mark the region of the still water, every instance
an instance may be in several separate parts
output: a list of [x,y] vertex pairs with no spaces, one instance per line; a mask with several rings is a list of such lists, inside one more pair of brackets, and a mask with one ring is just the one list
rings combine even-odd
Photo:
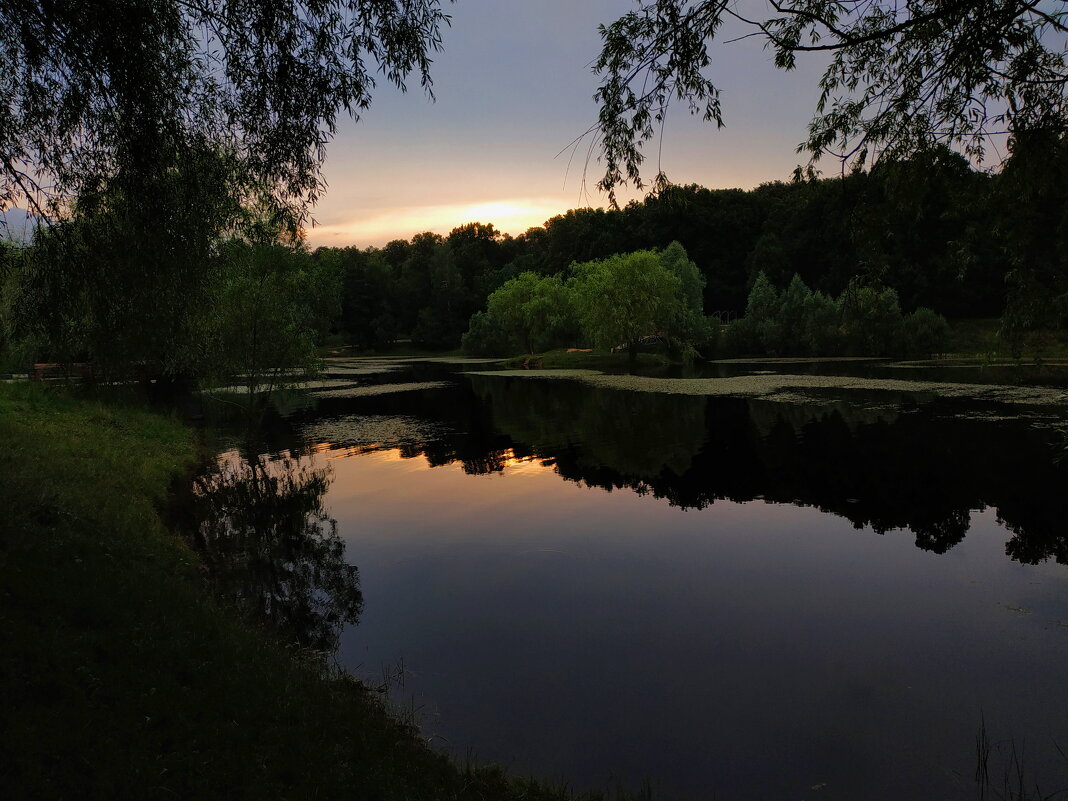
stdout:
[[[437,748],[583,788],[650,783],[657,798],[822,799],[976,798],[976,738],[986,726],[990,786],[999,791],[1016,761],[1045,795],[1068,786],[1068,688],[1068,466],[1060,464],[1066,420],[1061,408],[1018,408],[890,393],[796,396],[791,401],[671,395],[605,389],[574,381],[468,374],[438,363],[397,366],[387,373],[339,365],[316,396],[285,408],[265,441],[226,454],[230,482],[257,487],[236,494],[271,507],[270,520],[294,518],[275,539],[286,542],[267,580],[233,592],[275,611],[297,598],[298,613],[284,613],[287,628],[307,626],[317,647],[335,647],[339,663],[375,684],[389,677],[394,702],[414,710],[424,736]],[[207,539],[256,527],[246,513]],[[222,559],[233,573],[250,559]]]

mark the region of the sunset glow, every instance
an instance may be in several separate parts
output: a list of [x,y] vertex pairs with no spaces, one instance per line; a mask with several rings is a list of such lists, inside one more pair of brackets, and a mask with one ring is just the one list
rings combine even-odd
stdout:
[[500,232],[515,235],[542,224],[550,218],[565,211],[558,200],[544,198],[518,198],[475,203],[462,203],[387,209],[345,222],[316,226],[307,232],[310,246],[343,246],[351,244],[361,247],[383,244],[391,239],[408,239],[418,233],[428,231],[445,235],[454,228],[472,222],[491,224]]

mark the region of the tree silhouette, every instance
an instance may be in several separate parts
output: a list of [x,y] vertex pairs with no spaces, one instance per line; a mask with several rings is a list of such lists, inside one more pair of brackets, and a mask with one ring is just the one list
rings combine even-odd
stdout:
[[75,3],[14,0],[0,5],[0,134],[0,209],[22,196],[40,213],[49,200],[65,200],[119,174],[143,175],[171,162],[166,156],[209,142],[234,155],[242,165],[248,185],[264,192],[278,205],[300,215],[306,201],[314,201],[324,188],[319,171],[340,110],[356,117],[370,105],[377,74],[401,88],[412,73],[429,93],[431,54],[440,47],[440,28],[449,22],[438,0],[352,0],[239,2],[235,0],[89,0]]
[[208,570],[209,578],[221,596],[283,638],[320,651],[334,651],[343,625],[356,623],[363,606],[357,568],[344,560],[344,541],[337,535],[336,522],[326,514],[322,501],[331,479],[325,469],[314,469],[292,458],[269,462],[260,456],[251,456],[245,460],[223,461],[196,480],[193,490],[191,538]]
[[1068,119],[1065,36],[1068,32],[1068,3],[1063,0],[913,0],[905,4],[894,0],[768,0],[768,15],[749,18],[737,4],[723,0],[639,0],[638,8],[601,29],[603,47],[594,69],[603,79],[596,95],[600,117],[590,132],[596,132],[607,168],[599,185],[614,197],[615,187],[628,182],[641,186],[642,145],[654,137],[672,101],[681,101],[707,121],[724,125],[719,86],[705,72],[713,64],[709,46],[718,39],[762,38],[781,69],[793,69],[799,54],[819,52],[832,56],[820,82],[820,95],[804,146],[815,161],[827,152],[859,166],[877,155],[899,157],[942,143],[958,144],[973,156],[982,158],[989,133],[1042,129],[1064,130]]

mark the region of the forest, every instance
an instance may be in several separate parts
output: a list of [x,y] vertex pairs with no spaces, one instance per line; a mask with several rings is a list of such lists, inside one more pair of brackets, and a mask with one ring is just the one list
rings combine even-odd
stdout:
[[769,183],[751,190],[711,190],[696,186],[671,186],[619,209],[574,209],[514,238],[479,223],[461,227],[444,236],[427,233],[380,248],[315,252],[339,259],[344,277],[341,325],[357,346],[372,347],[405,336],[426,347],[455,348],[473,313],[485,309],[486,298],[503,283],[524,273],[570,277],[576,264],[680,243],[704,279],[703,312],[729,320],[744,313],[750,290],[761,272],[782,290],[796,273],[810,289],[836,297],[854,281],[896,291],[904,312],[926,307],[950,319],[1000,316],[1007,311],[1014,327],[1062,326],[1066,319],[1066,194],[1068,190],[1068,146],[1059,138],[1030,146],[1018,145],[1000,173],[977,172],[962,156],[943,149],[840,177]]
[[[1068,318],[1068,146],[1063,137],[1021,138],[1000,172],[979,171],[945,147],[843,176],[769,183],[750,190],[671,186],[618,209],[573,209],[515,237],[476,221],[443,234],[427,232],[380,247],[307,249],[301,233],[257,220],[241,236],[197,232],[199,210],[185,181],[172,179],[164,186],[184,224],[138,237],[139,222],[120,199],[111,198],[83,216],[40,230],[29,247],[4,246],[2,370],[23,372],[35,362],[93,362],[103,377],[134,373],[183,381],[253,380],[249,392],[267,389],[287,371],[314,363],[316,346],[328,341],[368,352],[402,340],[424,349],[453,350],[470,329],[469,352],[513,356],[536,346],[487,328],[487,300],[518,278],[565,282],[574,280],[586,264],[679,244],[692,269],[688,303],[694,315],[723,324],[744,316],[761,276],[777,292],[785,292],[795,277],[814,296],[835,299],[847,292],[892,293],[901,314],[923,309],[950,320],[1000,317],[1003,349],[1017,356],[1029,330],[1063,328]],[[683,339],[701,355],[785,352],[738,328],[710,344],[708,327],[690,321]],[[626,345],[627,335],[612,344],[564,321],[562,330],[536,344],[542,348],[576,344]],[[836,345],[825,340],[799,351],[814,354],[898,355],[917,349]],[[566,300],[560,295],[542,301],[565,317]],[[666,327],[652,319],[633,339]]]

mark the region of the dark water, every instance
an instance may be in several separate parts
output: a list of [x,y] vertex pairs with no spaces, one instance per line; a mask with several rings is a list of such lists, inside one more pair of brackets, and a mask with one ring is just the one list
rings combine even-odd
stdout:
[[[385,375],[353,377],[355,385],[440,380],[443,387],[363,397],[327,397],[291,404],[263,440],[229,456],[230,482],[255,487],[226,491],[294,519],[268,536],[279,548],[276,568],[260,567],[261,581],[230,593],[278,611],[292,598],[300,609],[285,625],[306,625],[320,647],[334,647],[341,663],[362,677],[395,676],[394,700],[415,707],[425,738],[461,757],[470,754],[579,788],[649,781],[660,798],[976,798],[976,738],[985,720],[991,786],[1000,789],[1014,756],[1046,795],[1067,785],[1068,703],[1068,465],[1061,464],[1065,418],[1059,410],[1024,410],[879,393],[794,402],[619,392],[568,381],[457,374],[425,363]],[[248,512],[235,525],[232,510],[222,533],[257,529]],[[247,557],[224,557],[234,576]]]
[[987,384],[1068,387],[1068,366],[1061,359],[1050,363],[1039,360],[1014,362],[959,362],[901,361],[886,359],[849,359],[820,361],[799,359],[769,360],[754,362],[730,360],[667,368],[667,374],[689,377],[728,377],[766,372],[788,373],[798,375],[850,376],[866,378],[920,381],[940,381],[973,384]]

